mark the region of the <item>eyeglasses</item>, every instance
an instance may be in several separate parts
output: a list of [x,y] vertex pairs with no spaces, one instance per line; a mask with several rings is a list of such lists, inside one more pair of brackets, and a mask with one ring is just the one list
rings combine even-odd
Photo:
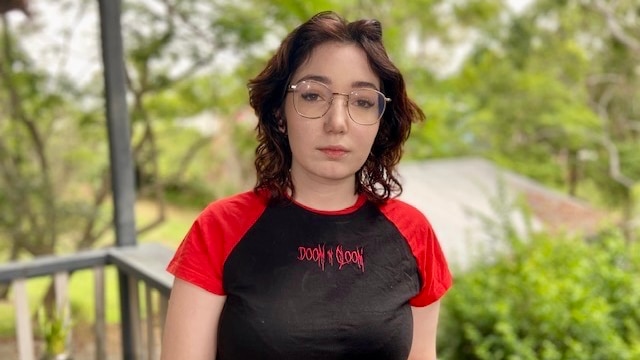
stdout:
[[356,89],[347,94],[334,92],[324,84],[313,80],[303,80],[294,85],[290,85],[288,91],[293,93],[293,104],[296,111],[299,115],[306,118],[315,119],[323,117],[329,110],[332,103],[336,95],[346,96],[348,113],[351,119],[356,123],[363,125],[374,125],[381,119],[386,107],[386,103],[392,101],[382,93],[376,90],[368,88],[362,88]]

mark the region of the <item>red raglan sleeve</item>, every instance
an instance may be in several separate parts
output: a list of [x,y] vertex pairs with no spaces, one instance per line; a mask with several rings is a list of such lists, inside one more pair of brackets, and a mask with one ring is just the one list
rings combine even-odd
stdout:
[[419,307],[426,306],[440,299],[452,285],[452,277],[445,257],[433,228],[424,214],[414,207],[399,200],[391,200],[381,208],[384,214],[394,223],[406,240],[415,259],[421,282],[419,291],[410,301],[410,305]]
[[224,264],[228,256],[247,231],[255,222],[265,208],[264,201],[252,192],[249,192],[214,202],[207,206],[194,222],[179,246],[167,267],[167,271],[177,277],[218,295],[225,295],[223,280],[223,272]]
[[426,306],[440,299],[452,285],[452,277],[447,262],[436,235],[432,227],[426,218],[421,214],[421,219],[417,226],[414,238],[409,240],[410,245],[417,262],[418,268],[422,281],[421,290],[415,297],[410,300],[411,306]]

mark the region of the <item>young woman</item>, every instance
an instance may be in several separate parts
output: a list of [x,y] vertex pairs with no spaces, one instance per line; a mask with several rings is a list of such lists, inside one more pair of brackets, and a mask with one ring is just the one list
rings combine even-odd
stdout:
[[253,190],[211,203],[196,220],[167,268],[176,277],[169,303],[162,349],[162,359],[308,359],[434,359],[440,299],[451,285],[450,272],[430,224],[418,210],[394,198],[402,189],[394,172],[413,121],[423,120],[424,114],[407,96],[402,75],[389,59],[383,46],[381,24],[373,19],[348,22],[332,12],[322,12],[290,32],[260,75],[249,82],[251,104],[258,116],[256,160],[257,184]]

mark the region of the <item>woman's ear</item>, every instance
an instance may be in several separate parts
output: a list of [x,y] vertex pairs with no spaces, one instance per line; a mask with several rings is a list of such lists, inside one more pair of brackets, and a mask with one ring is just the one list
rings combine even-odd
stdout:
[[286,135],[287,132],[286,121],[283,115],[281,110],[277,110],[275,114],[275,118],[277,123],[277,127],[280,132]]

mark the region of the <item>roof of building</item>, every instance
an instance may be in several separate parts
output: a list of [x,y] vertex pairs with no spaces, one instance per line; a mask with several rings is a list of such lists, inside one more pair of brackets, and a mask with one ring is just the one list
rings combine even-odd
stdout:
[[479,158],[454,158],[400,163],[399,170],[404,191],[400,198],[416,207],[426,215],[436,232],[444,252],[453,268],[465,269],[476,258],[486,259],[505,246],[506,224],[511,225],[515,232],[526,238],[526,234],[538,230],[576,232],[584,234],[594,233],[604,217],[604,213],[585,202],[547,187],[533,180],[498,167],[490,161]]

